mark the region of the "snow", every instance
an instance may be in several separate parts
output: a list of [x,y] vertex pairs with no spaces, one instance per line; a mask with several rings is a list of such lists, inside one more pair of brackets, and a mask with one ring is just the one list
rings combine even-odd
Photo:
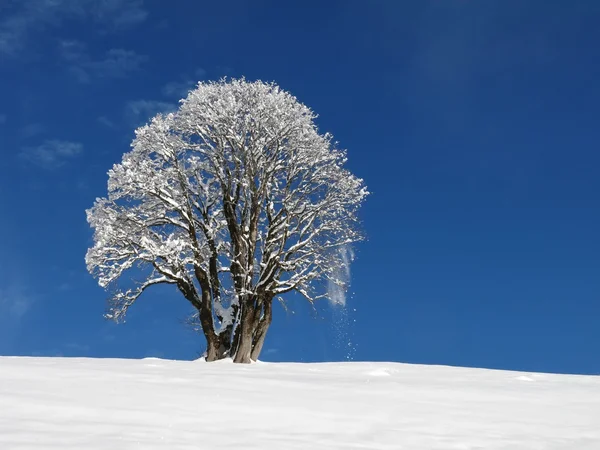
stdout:
[[[94,231],[93,244],[86,254],[86,268],[109,293],[107,317],[119,322],[148,287],[160,284],[173,284],[196,310],[202,309],[202,289],[219,298],[236,297],[225,307],[233,316],[250,296],[258,295],[261,308],[266,309],[275,296],[296,290],[311,303],[329,295],[335,304],[345,304],[345,290],[349,281],[350,245],[364,240],[358,209],[369,194],[362,180],[345,169],[346,152],[338,148],[328,133],[320,134],[315,122],[316,114],[274,83],[250,82],[243,78],[201,83],[182,100],[177,112],[165,115],[159,114],[137,130],[129,152],[108,173],[108,190],[106,198],[97,198],[86,218]],[[220,272],[211,261],[237,270]],[[129,290],[132,280],[139,288]]]
[[0,449],[246,449],[395,449],[428,450],[522,449],[527,450],[551,449],[600,450],[600,377],[528,373],[386,363],[342,363],[308,364],[260,363],[236,366],[226,361],[215,363],[172,361],[157,359],[134,360],[61,358],[22,358],[0,357]]

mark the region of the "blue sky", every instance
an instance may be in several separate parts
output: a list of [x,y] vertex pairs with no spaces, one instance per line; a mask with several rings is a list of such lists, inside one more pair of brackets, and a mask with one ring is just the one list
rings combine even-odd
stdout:
[[600,42],[600,3],[593,1],[387,1],[217,2],[129,0],[14,0],[0,4],[0,150],[0,355],[196,358],[203,341],[180,325],[189,311],[185,301],[167,288],[148,292],[130,312],[126,324],[115,325],[103,319],[105,294],[85,270],[84,255],[92,240],[84,210],[106,192],[107,171],[127,150],[135,128],[156,112],[170,109],[194,82],[234,75],[277,82],[319,113],[319,128],[331,132],[348,152],[350,169],[364,179],[372,192],[362,212],[369,240],[358,247],[347,310],[320,305],[315,311],[293,298],[288,313],[279,307],[261,359],[275,361],[378,360],[576,373],[600,373],[600,237],[599,168]]

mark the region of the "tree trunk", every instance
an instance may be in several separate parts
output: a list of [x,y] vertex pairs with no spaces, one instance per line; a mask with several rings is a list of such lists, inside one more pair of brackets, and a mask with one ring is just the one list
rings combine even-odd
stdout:
[[268,329],[272,321],[272,299],[265,299],[263,303],[263,314],[258,323],[256,329],[251,356],[250,356],[253,361],[257,360],[262,350],[266,335]]
[[211,362],[221,359],[220,347],[220,343],[218,337],[214,334],[212,335],[205,335],[207,342],[206,361]]
[[239,323],[238,322],[237,326],[234,326],[233,333],[233,337],[230,352],[232,357],[234,357],[237,349],[239,345],[241,327]]
[[234,363],[251,363],[252,341],[254,330],[254,318],[255,314],[254,301],[253,299],[250,301],[246,301],[242,306],[241,323],[237,326],[240,328],[239,333],[237,350],[235,349]]
[[227,327],[218,335],[219,341],[219,353],[223,358],[228,356],[231,352],[231,327]]
[[214,329],[214,323],[212,315],[212,308],[210,298],[210,293],[208,289],[202,289],[201,298],[201,306],[199,310],[199,316],[202,328],[207,342],[206,361],[210,362],[215,361],[224,357],[220,353],[220,340]]
[[236,332],[235,340],[238,345],[231,349],[235,349],[234,362],[239,363],[249,363],[257,360],[263,347],[267,331],[272,320],[272,298],[261,298],[249,300],[245,302],[242,307],[241,321]]

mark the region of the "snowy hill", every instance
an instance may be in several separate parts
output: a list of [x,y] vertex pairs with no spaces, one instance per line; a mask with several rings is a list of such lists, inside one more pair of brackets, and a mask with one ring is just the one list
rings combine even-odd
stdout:
[[246,367],[229,363],[182,362],[153,359],[138,360],[38,358],[0,358],[0,449],[407,449],[414,450],[487,449],[555,449],[600,450],[600,377],[556,375],[383,363],[276,364],[259,363]]

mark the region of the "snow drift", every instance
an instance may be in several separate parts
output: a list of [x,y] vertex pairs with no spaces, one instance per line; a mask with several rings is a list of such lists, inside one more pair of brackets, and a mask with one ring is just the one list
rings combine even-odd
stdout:
[[311,449],[407,449],[414,450],[487,449],[551,449],[600,450],[600,377],[558,375],[383,363],[274,364],[233,365],[226,361],[214,363],[171,361],[155,359],[133,360],[0,357],[0,449]]

